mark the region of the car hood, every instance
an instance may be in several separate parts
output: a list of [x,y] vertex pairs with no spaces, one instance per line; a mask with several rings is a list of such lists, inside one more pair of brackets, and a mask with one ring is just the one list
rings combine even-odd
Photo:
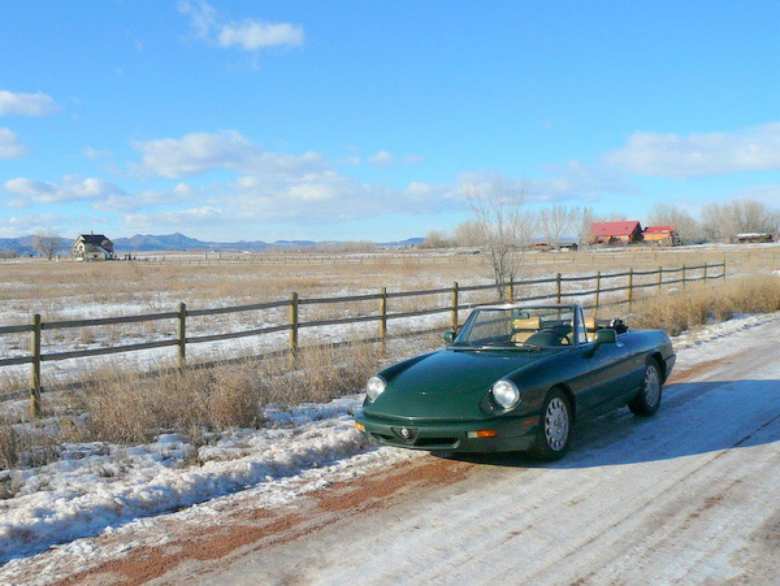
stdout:
[[549,356],[552,351],[527,352],[523,351],[467,351],[447,349],[430,354],[400,370],[389,369],[381,373],[389,385],[374,403],[366,403],[364,410],[365,414],[391,418],[430,420],[473,420],[488,417],[489,413],[479,407],[491,387],[497,380],[519,369],[530,365]]

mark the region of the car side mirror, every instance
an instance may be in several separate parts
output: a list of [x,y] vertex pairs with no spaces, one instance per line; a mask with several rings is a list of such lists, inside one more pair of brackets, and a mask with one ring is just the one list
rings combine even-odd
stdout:
[[452,330],[445,330],[447,331],[443,332],[442,337],[443,341],[447,344],[452,344],[454,340],[455,336],[455,332]]

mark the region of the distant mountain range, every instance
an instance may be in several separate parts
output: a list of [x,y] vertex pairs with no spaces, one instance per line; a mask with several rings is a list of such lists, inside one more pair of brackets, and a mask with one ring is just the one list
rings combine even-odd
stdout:
[[[20,255],[30,255],[35,254],[33,243],[34,236],[30,235],[16,238],[0,238],[0,253],[8,251]],[[69,239],[60,238],[58,244],[58,254],[69,253],[72,243]]]
[[[257,252],[277,248],[292,249],[342,245],[348,242],[332,241],[290,240],[280,240],[269,242],[260,240],[227,242],[207,241],[192,238],[180,233],[174,233],[166,235],[148,235],[138,234],[128,238],[119,238],[114,241],[115,250],[119,252],[168,251],[194,251],[198,250],[229,251],[242,251]],[[425,238],[412,238],[400,241],[375,243],[378,247],[397,248],[415,246],[423,242]]]
[[[205,241],[189,237],[180,233],[163,235],[137,234],[128,238],[117,238],[114,242],[115,251],[119,254],[130,252],[176,251],[240,251],[257,252],[273,249],[301,249],[332,246],[336,247],[349,243],[337,241],[279,240],[272,242],[258,241],[245,241],[227,242]],[[33,239],[31,235],[17,238],[0,238],[0,251],[9,251],[21,255],[34,254]],[[416,246],[423,242],[424,238],[420,237],[397,241],[374,243],[380,248],[400,248]],[[68,253],[73,242],[69,239],[61,238],[59,244],[59,254]]]

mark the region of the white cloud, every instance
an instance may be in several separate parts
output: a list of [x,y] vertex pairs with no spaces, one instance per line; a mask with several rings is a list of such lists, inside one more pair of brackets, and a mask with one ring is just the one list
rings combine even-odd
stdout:
[[238,165],[246,159],[251,148],[250,143],[238,133],[230,131],[218,133],[189,133],[180,138],[165,138],[135,143],[134,147],[141,152],[143,168],[151,173],[167,177],[176,177],[196,174],[215,169]]
[[458,176],[455,189],[459,195],[465,198],[480,197],[499,197],[510,201],[539,204],[567,201],[579,202],[592,201],[607,193],[628,193],[635,192],[635,188],[627,183],[622,176],[609,169],[588,166],[576,161],[571,161],[565,165],[548,168],[548,176],[544,178],[516,178],[493,172],[477,171],[463,173]]
[[298,172],[305,169],[318,166],[321,162],[320,154],[309,152],[298,155],[282,154],[264,151],[253,144],[236,131],[224,131],[216,133],[191,133],[178,138],[165,138],[135,143],[135,148],[141,153],[142,159],[140,167],[143,171],[164,177],[173,178],[198,174],[220,169],[224,169],[249,172],[280,173]]
[[107,211],[122,210],[126,211],[131,210],[137,211],[156,206],[178,204],[192,201],[196,194],[192,187],[184,183],[179,183],[170,190],[147,190],[131,193],[119,192],[110,194],[106,197],[95,202],[94,208]]
[[387,150],[382,149],[367,158],[368,162],[377,166],[388,166],[397,163],[401,163],[407,165],[411,165],[421,163],[424,159],[422,156],[414,154],[409,154],[402,156],[397,156]]
[[301,26],[284,22],[268,22],[257,19],[248,19],[233,22],[227,21],[222,21],[217,11],[209,4],[202,0],[185,0],[179,3],[179,12],[187,16],[194,34],[201,39],[224,48],[236,47],[248,51],[255,51],[271,47],[282,46],[301,46],[304,41],[304,32]]
[[124,215],[124,221],[127,226],[137,230],[149,230],[153,231],[164,230],[174,227],[190,227],[194,225],[212,225],[216,222],[225,220],[222,210],[214,207],[205,206],[174,211],[167,211],[151,213],[140,213],[128,214]]
[[111,156],[111,151],[106,149],[101,149],[95,148],[91,146],[86,146],[82,151],[83,155],[90,160],[96,160],[106,158]]
[[44,116],[56,112],[58,108],[54,100],[48,95],[42,92],[32,93],[16,93],[5,90],[0,90],[0,116],[30,116],[35,117]]
[[[489,172],[464,173],[448,184],[435,184],[417,180],[400,189],[362,182],[338,171],[316,154],[290,155],[263,151],[237,132],[227,131],[219,133],[192,133],[179,138],[158,139],[135,145],[142,155],[140,167],[149,173],[165,177],[177,177],[219,170],[237,173],[236,178],[228,180],[220,179],[207,186],[200,185],[195,189],[183,184],[165,192],[148,192],[108,201],[103,207],[139,210],[132,216],[136,223],[151,216],[144,211],[148,205],[186,203],[187,209],[209,208],[216,222],[234,222],[245,225],[275,221],[304,223],[349,220],[385,213],[409,214],[468,209],[468,198],[477,194],[495,194],[532,203],[593,198],[604,192],[617,190],[614,180],[608,173],[574,162],[555,170],[548,179],[520,179]],[[167,210],[153,215],[159,222],[174,226],[176,217],[187,218],[193,214],[174,215]],[[213,215],[214,210],[222,211],[222,216]]]
[[18,140],[14,132],[7,128],[0,128],[0,159],[9,159],[18,158],[22,156],[26,153],[26,149]]
[[0,219],[0,237],[5,238],[14,238],[22,236],[26,236],[38,232],[43,232],[62,233],[61,226],[66,223],[63,216],[56,214],[31,214],[22,216],[14,216],[4,219]]
[[219,32],[218,39],[220,46],[225,47],[238,46],[245,50],[250,51],[276,46],[300,46],[305,39],[302,27],[286,23],[268,23],[256,20],[247,20],[237,23],[224,25]]
[[608,163],[641,175],[681,177],[703,175],[712,175],[735,172],[776,170],[780,169],[780,123],[775,122],[747,128],[733,132],[694,133],[686,135],[667,133],[639,132],[631,135],[626,145],[606,156]]
[[376,152],[376,153],[369,157],[369,161],[373,164],[380,166],[385,166],[389,165],[394,162],[394,157],[389,151],[385,150],[380,150]]
[[116,186],[101,179],[89,177],[81,178],[71,175],[66,175],[60,183],[44,182],[21,177],[8,180],[4,184],[5,191],[20,197],[11,203],[17,207],[22,207],[31,203],[39,203],[43,204],[84,200],[99,200],[117,196],[123,196],[127,194]]
[[191,186],[185,183],[179,183],[174,187],[173,192],[180,197],[188,197],[192,195],[192,190]]

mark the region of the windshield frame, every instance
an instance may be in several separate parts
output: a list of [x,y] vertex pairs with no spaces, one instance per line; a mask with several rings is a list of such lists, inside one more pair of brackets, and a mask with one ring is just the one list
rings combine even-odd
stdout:
[[[559,349],[574,348],[590,342],[585,325],[582,307],[576,303],[569,305],[489,306],[474,308],[458,331],[452,343],[447,347],[456,350],[489,351],[530,351],[546,349]],[[573,343],[569,345],[542,345],[524,342],[512,343],[508,345],[475,345],[464,341],[465,337],[471,332],[478,315],[487,311],[506,311],[514,309],[523,310],[543,310],[547,311],[558,309],[572,312],[572,337]],[[578,331],[582,334],[581,339],[578,335]]]

